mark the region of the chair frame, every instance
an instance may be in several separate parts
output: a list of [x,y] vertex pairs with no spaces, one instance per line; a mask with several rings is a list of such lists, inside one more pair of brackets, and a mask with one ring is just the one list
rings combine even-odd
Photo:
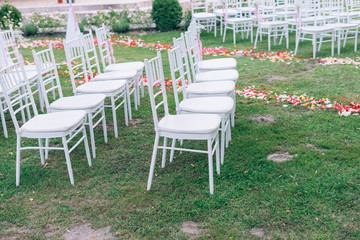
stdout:
[[[26,77],[22,62],[18,61],[17,63],[12,64],[7,67],[0,70],[0,83],[4,92],[6,102],[9,107],[9,111],[14,123],[17,137],[16,146],[16,186],[19,186],[20,182],[20,168],[21,150],[31,150],[35,149],[40,151],[41,164],[45,166],[45,160],[43,152],[45,150],[64,150],[69,176],[71,184],[74,185],[74,181],[70,158],[70,153],[82,142],[84,142],[86,154],[89,166],[92,165],[86,132],[84,122],[82,121],[68,131],[45,133],[40,133],[22,132],[16,116],[20,112],[25,112],[31,120],[31,110],[33,113],[34,117],[38,116],[38,112],[34,100],[30,85]],[[43,139],[47,138],[61,138],[62,140],[63,147],[43,147]],[[38,139],[38,146],[21,147],[21,138],[27,138]],[[68,143],[75,137],[82,133],[82,135],[78,141],[69,150]],[[15,92],[20,92],[20,94],[12,94]],[[16,106],[20,106],[16,109],[14,107]],[[26,119],[22,122],[25,123]]]
[[[165,163],[167,150],[171,150],[171,155],[173,155],[175,150],[178,151],[186,151],[190,152],[203,153],[208,155],[209,175],[210,194],[213,194],[214,190],[213,167],[213,156],[216,152],[216,169],[218,173],[220,173],[219,152],[219,143],[218,130],[210,134],[189,134],[169,132],[161,131],[158,125],[159,121],[157,109],[162,106],[165,112],[165,116],[169,115],[167,98],[161,57],[161,53],[157,51],[157,57],[150,60],[145,59],[145,64],[146,74],[148,81],[148,87],[154,123],[156,133],[149,174],[147,189],[149,191],[151,187],[158,149],[162,149],[162,167],[165,168]],[[207,140],[207,150],[200,150],[176,147],[176,140]],[[154,86],[159,83],[161,86],[158,92],[154,93]],[[164,142],[163,146],[158,145],[160,137],[164,137]],[[161,101],[156,104],[156,97],[162,96]],[[167,142],[168,139],[172,139],[172,143],[170,147],[168,147]]]
[[[48,95],[51,91],[51,93],[57,92],[59,99],[64,98],[63,94],[62,89],[60,82],[56,65],[56,62],[51,44],[50,43],[49,48],[36,53],[35,49],[32,51],[39,75],[38,78],[41,92],[44,97],[45,105],[48,113],[55,112],[66,111],[52,108],[49,101]],[[104,108],[104,103],[103,103],[91,109],[85,109],[87,116],[84,123],[89,128],[90,136],[90,141],[92,150],[93,158],[96,158],[96,151],[95,144],[94,129],[101,123],[102,123],[104,138],[105,143],[107,143],[107,135],[106,120]],[[47,160],[48,151],[45,151],[45,157]],[[48,138],[45,145],[48,146]],[[51,83],[52,86],[48,87]],[[53,95],[54,101],[55,99]]]

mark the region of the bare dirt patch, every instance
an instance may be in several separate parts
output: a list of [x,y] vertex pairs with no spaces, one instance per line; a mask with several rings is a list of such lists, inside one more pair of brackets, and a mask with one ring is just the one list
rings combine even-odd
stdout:
[[188,222],[184,222],[181,224],[181,228],[182,232],[187,233],[190,237],[194,237],[201,236],[203,233],[204,235],[204,230],[199,228],[202,224],[191,221],[186,221]]
[[134,118],[136,119],[129,120],[129,125],[132,125],[133,126],[138,124],[142,122],[143,122],[143,120],[139,118]]
[[291,155],[287,152],[278,152],[271,154],[267,156],[267,160],[270,160],[278,163],[288,161],[293,159],[294,157],[295,156]]
[[267,78],[267,82],[270,83],[274,83],[276,81],[283,80],[287,79],[287,77],[278,75],[266,75],[265,78]]
[[76,240],[89,239],[104,240],[115,239],[115,238],[110,232],[110,227],[107,227],[95,230],[90,227],[89,224],[82,224],[84,225],[79,225],[72,228],[68,230],[67,231],[62,237],[66,240]]
[[274,116],[270,114],[266,114],[262,115],[258,114],[257,115],[253,115],[249,117],[252,120],[262,123],[270,122],[274,122]]
[[250,233],[254,236],[258,238],[267,239],[269,240],[272,239],[272,236],[268,235],[265,235],[264,230],[263,228],[254,228],[252,229],[251,229]]

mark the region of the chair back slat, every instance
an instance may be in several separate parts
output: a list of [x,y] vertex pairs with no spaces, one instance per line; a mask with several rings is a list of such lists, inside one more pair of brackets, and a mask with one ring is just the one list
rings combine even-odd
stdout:
[[[186,80],[191,81],[192,78],[193,78],[195,81],[195,67],[193,70],[192,68],[193,76],[194,77],[191,77],[191,70],[190,70],[188,54],[186,49],[186,45],[184,35],[182,32],[181,37],[180,37],[176,39],[175,38],[173,39],[174,45],[175,48],[179,48],[181,55],[180,55],[182,59],[184,75],[186,79]],[[177,63],[178,62],[174,63],[177,64]]]
[[195,79],[196,73],[198,73],[199,72],[198,67],[198,63],[201,61],[200,56],[200,49],[198,43],[195,43],[195,40],[191,37],[191,33],[188,31],[186,32],[185,33],[185,39],[188,56],[192,74],[193,75],[193,79]]
[[44,97],[46,108],[49,109],[50,104],[48,95],[51,93],[54,101],[58,98],[62,98],[63,96],[62,90],[57,69],[56,62],[54,55],[53,49],[50,43],[49,48],[36,53],[35,49],[32,51],[38,73],[38,81],[42,92],[42,96]]
[[106,66],[112,64],[112,59],[110,51],[109,41],[107,36],[107,32],[104,24],[103,23],[102,27],[95,29],[96,36],[99,50],[100,54],[100,56],[104,71],[105,71]]
[[[24,70],[23,63],[18,58],[16,63],[11,64],[5,67],[0,70],[0,85],[2,89],[6,104],[8,108],[17,132],[21,131],[19,127],[34,116],[38,115],[38,113],[30,86]],[[22,123],[19,125],[18,116],[19,112],[21,115]]]
[[88,77],[87,68],[86,64],[85,59],[84,49],[82,40],[79,38],[74,39],[69,41],[65,41],[64,45],[66,56],[68,66],[72,85],[74,94],[76,95],[77,93],[76,87],[79,84],[88,82]]
[[[163,107],[164,116],[169,115],[167,97],[165,86],[165,81],[164,77],[162,61],[160,52],[157,52],[157,56],[149,60],[145,59],[145,65],[146,75],[148,83],[148,87],[153,116],[155,128],[155,130],[158,130],[159,116],[161,113],[159,109],[162,105]],[[155,99],[159,96],[163,96],[159,100]],[[157,86],[161,86],[158,90]]]
[[97,54],[96,47],[95,45],[93,36],[91,31],[87,34],[80,34],[79,37],[82,41],[82,43],[84,47],[84,52],[87,65],[90,77],[90,79],[94,79],[94,71],[96,71],[99,75],[101,72]]

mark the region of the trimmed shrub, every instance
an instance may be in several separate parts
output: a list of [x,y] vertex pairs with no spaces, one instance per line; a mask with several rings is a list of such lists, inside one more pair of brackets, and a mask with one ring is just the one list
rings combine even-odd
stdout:
[[129,31],[130,25],[129,20],[126,18],[120,18],[120,19],[112,24],[112,28],[114,32],[119,33],[124,33]]
[[38,32],[38,27],[33,23],[24,23],[22,27],[21,28],[21,29],[25,36],[29,36],[36,35]]
[[20,24],[22,20],[22,16],[20,11],[15,7],[11,5],[7,4],[4,4],[0,9],[0,28],[3,29],[8,29],[11,27],[9,26],[15,27],[19,27]]
[[178,1],[179,0],[154,0],[152,6],[152,17],[156,25],[157,29],[163,32],[168,31],[174,30],[178,28],[180,23],[182,19],[182,9]]

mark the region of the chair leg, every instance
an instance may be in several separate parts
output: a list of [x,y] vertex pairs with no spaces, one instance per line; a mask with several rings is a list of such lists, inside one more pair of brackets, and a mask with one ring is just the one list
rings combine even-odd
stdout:
[[90,153],[88,142],[86,131],[85,127],[84,125],[82,130],[83,134],[84,140],[84,145],[86,153],[86,155],[88,162],[89,166],[92,166],[91,158]]
[[358,51],[357,50],[358,36],[358,30],[356,27],[355,34],[355,39],[354,52]]
[[129,119],[132,120],[132,113],[131,106],[130,91],[129,84],[127,81],[126,86],[126,94],[128,107]]
[[96,158],[96,150],[94,134],[93,117],[91,113],[90,112],[87,116],[89,124],[90,140],[92,150],[93,158]]
[[[163,150],[162,157],[162,168],[166,167],[165,166],[166,158],[167,149],[164,148]],[[164,142],[163,147],[167,147],[167,137],[164,137]]]
[[233,33],[233,44],[236,45],[236,29],[235,31],[236,27],[237,26],[234,26]]
[[270,53],[271,49],[271,31],[269,27],[268,32],[268,50]]
[[207,139],[208,151],[208,156],[209,178],[209,182],[210,194],[213,194],[214,190],[214,186],[213,171],[213,167],[212,150],[212,142],[210,138],[208,141]]
[[286,46],[288,50],[289,48],[289,31],[287,26],[285,32],[286,30]]
[[256,34],[254,46],[255,49],[257,44],[259,33],[259,26],[256,33]]
[[41,162],[42,166],[43,165],[45,164],[44,153],[43,145],[41,137],[40,139],[39,137],[38,142],[40,148],[39,150]]
[[333,32],[332,35],[332,56],[334,56],[334,46],[335,36],[335,32]]
[[[133,90],[134,104],[135,110],[138,110],[138,88],[137,79],[135,79],[133,83],[133,86],[134,90]],[[130,104],[131,106],[131,103]]]
[[124,104],[123,104],[124,106],[124,111],[125,125],[127,126],[129,125],[128,108],[126,93],[125,94],[124,96],[123,94],[123,98]]
[[152,155],[152,158],[151,162],[149,175],[147,187],[147,191],[148,191],[152,188],[151,187],[153,176],[155,166],[157,150],[159,141],[159,135],[160,134],[156,133],[154,147]]
[[20,182],[20,164],[21,154],[20,156],[21,152],[21,136],[17,134],[17,138],[16,155],[16,186],[19,186]]
[[316,56],[316,36],[314,33],[313,37],[313,41],[312,39],[313,45],[313,57],[315,60]]
[[70,158],[69,151],[67,143],[66,137],[62,137],[62,141],[64,149],[65,156],[68,170],[70,181],[72,185],[74,185],[74,181],[72,169],[71,164]]
[[0,115],[2,123],[2,125],[4,133],[5,138],[8,138],[8,134],[7,130],[6,121],[3,108],[3,103],[1,102],[1,98],[0,100]]
[[48,158],[49,149],[48,151],[49,144],[49,138],[46,138],[45,141],[45,148],[46,146],[45,151],[45,159],[49,159]]
[[174,154],[174,150],[176,142],[176,141],[175,137],[172,141],[171,149],[172,147],[170,154],[170,164],[173,160]]
[[221,141],[220,139],[221,143],[221,163],[223,166],[224,162],[224,158],[225,146],[225,136],[226,128],[226,124],[224,119],[221,119]]
[[220,175],[220,160],[219,145],[219,137],[217,133],[215,140],[216,148],[215,152],[216,156],[216,166],[217,174]]
[[224,28],[223,41],[224,43],[225,41],[226,35],[227,27],[226,25]]
[[141,79],[140,83],[141,81],[141,89],[142,95],[141,95],[143,99],[144,95],[144,90],[145,92],[144,87],[144,81],[142,77],[142,71],[139,77]]
[[106,143],[108,142],[107,131],[106,120],[105,111],[104,107],[102,107],[102,116],[103,120],[102,118],[103,132],[105,144]]
[[341,46],[341,32],[339,29],[338,34],[337,39],[338,37],[337,41],[338,55],[340,55],[341,49],[340,50]]
[[115,138],[118,138],[118,130],[117,123],[116,110],[114,97],[111,97],[111,105],[113,117],[113,123]]

